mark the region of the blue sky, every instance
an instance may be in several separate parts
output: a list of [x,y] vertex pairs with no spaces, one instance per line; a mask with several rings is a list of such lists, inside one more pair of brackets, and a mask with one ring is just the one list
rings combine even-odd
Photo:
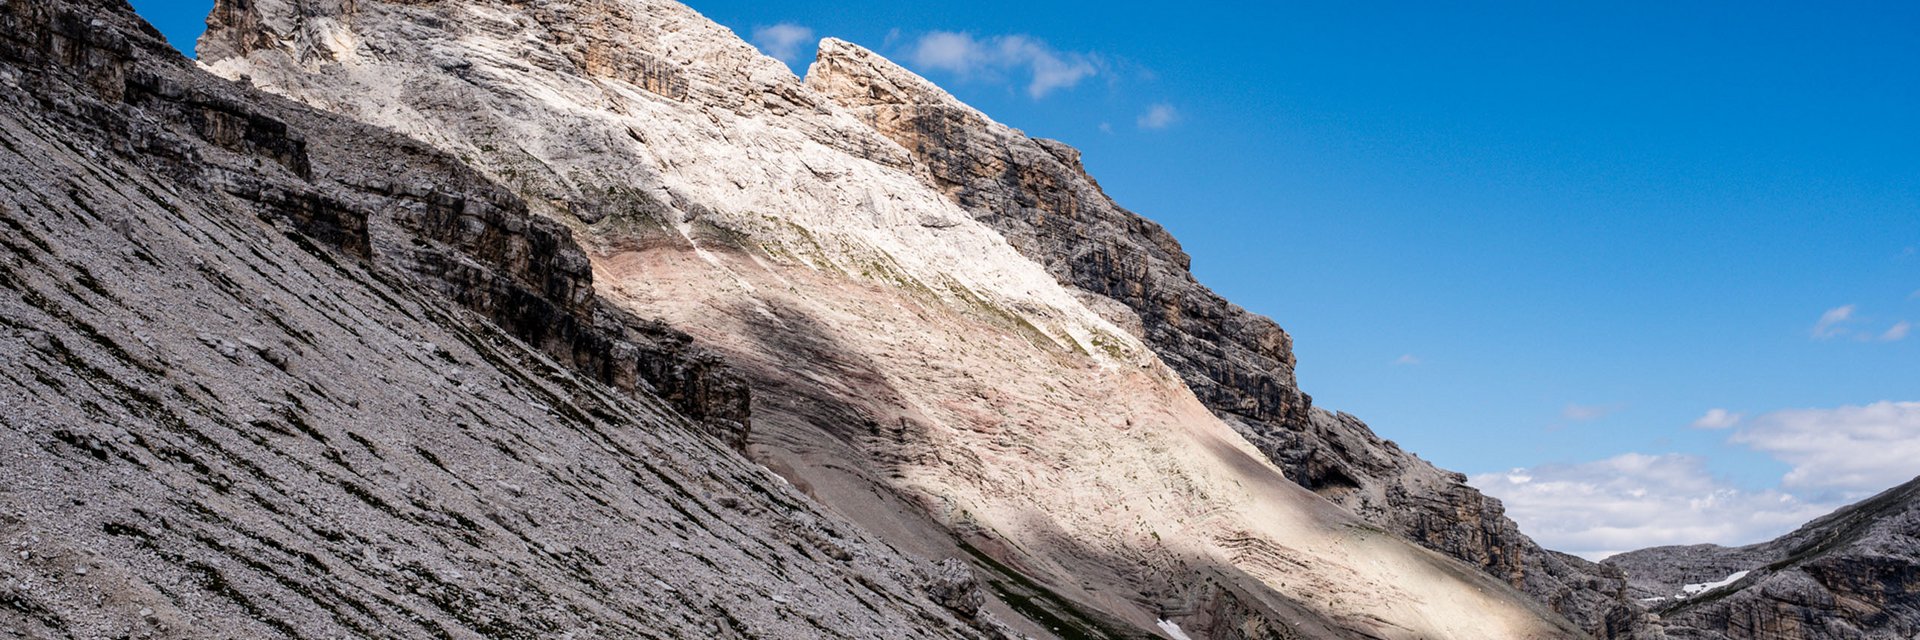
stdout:
[[[1920,5],[1909,3],[1660,2],[1254,3],[966,2],[692,0],[692,6],[803,69],[816,36],[836,36],[865,45],[916,69],[1002,122],[1082,147],[1089,169],[1121,203],[1168,226],[1188,248],[1200,279],[1247,308],[1274,317],[1296,337],[1301,383],[1320,405],[1356,413],[1388,437],[1502,496],[1536,536],[1593,556],[1636,541],[1740,543],[1779,532],[1801,515],[1920,474],[1920,462],[1846,462],[1918,445],[1920,402],[1920,336],[1905,336],[1920,316],[1920,117]],[[1722,506],[1693,507],[1697,527],[1642,522],[1596,507],[1600,519],[1569,524],[1558,508],[1587,499],[1704,496]],[[210,1],[136,0],[134,4],[181,45],[189,44]],[[1626,542],[1578,537],[1579,529],[1630,529]]]

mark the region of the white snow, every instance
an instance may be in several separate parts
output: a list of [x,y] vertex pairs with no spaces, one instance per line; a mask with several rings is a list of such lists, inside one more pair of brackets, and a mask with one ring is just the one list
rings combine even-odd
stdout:
[[1176,623],[1168,620],[1160,619],[1157,623],[1160,629],[1165,632],[1168,636],[1174,640],[1191,640]]
[[1687,584],[1682,587],[1683,593],[1675,597],[1688,598],[1723,587],[1730,585],[1742,579],[1750,573],[1749,571],[1740,571],[1730,575],[1723,579],[1716,582]]

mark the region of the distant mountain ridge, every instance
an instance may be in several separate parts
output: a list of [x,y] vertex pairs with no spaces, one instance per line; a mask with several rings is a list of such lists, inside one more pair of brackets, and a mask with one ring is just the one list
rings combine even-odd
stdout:
[[1634,597],[1653,609],[1660,637],[1696,639],[1797,638],[1817,639],[1910,638],[1920,635],[1920,477],[1912,481],[1818,519],[1773,541],[1735,548],[1706,545],[1654,548],[1613,556],[1604,562],[1627,573]]

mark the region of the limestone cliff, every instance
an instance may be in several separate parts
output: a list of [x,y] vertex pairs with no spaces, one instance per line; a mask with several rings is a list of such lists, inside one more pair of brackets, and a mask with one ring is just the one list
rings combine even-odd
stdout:
[[[663,319],[739,368],[753,390],[749,451],[812,496],[911,553],[931,560],[964,559],[984,573],[988,609],[1033,636],[1153,636],[1171,619],[1196,637],[1555,638],[1580,634],[1506,585],[1459,562],[1391,536],[1291,482],[1195,393],[1268,417],[1311,415],[1292,383],[1284,332],[1251,316],[1174,317],[1212,312],[1211,302],[1174,305],[1168,322],[1197,341],[1218,332],[1244,333],[1243,353],[1205,359],[1227,384],[1194,383],[1149,346],[1127,316],[1063,285],[1045,262],[1022,253],[1027,238],[998,228],[950,198],[921,158],[723,28],[676,3],[657,0],[228,1],[221,2],[201,50],[209,68],[303,102],[392,128],[461,157],[575,230],[588,248],[600,294]],[[1253,368],[1229,364],[1241,357],[1266,358]],[[1185,263],[1162,233],[1167,260]],[[1115,255],[1112,269],[1132,268],[1131,258]],[[1134,280],[1114,278],[1115,297]]]
[[1061,283],[1082,293],[1115,324],[1129,328],[1158,354],[1212,411],[1240,431],[1296,483],[1401,536],[1474,565],[1540,599],[1599,635],[1619,633],[1633,616],[1619,573],[1572,556],[1545,551],[1521,533],[1495,500],[1466,485],[1464,475],[1444,471],[1382,439],[1356,417],[1316,410],[1295,379],[1291,340],[1275,323],[1229,302],[1197,282],[1178,243],[1158,225],[1117,205],[1084,170],[1077,151],[1058,141],[1036,139],[993,121],[924,79],[854,44],[828,39],[806,77],[807,85],[841,104],[912,153],[943,192],[982,221],[1001,231],[1023,254],[1043,264]]
[[449,156],[415,141],[241,87],[195,69],[118,0],[3,0],[0,10],[0,459],[0,636],[29,638],[646,637],[984,638],[998,629],[967,604],[968,584],[908,559],[817,506],[723,444],[746,424],[744,386],[682,335],[607,304],[595,294],[587,258],[563,226],[528,214],[524,201]]

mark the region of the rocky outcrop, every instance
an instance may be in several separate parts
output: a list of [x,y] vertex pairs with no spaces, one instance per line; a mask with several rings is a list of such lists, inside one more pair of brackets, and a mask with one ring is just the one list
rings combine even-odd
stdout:
[[[220,3],[226,13],[201,47],[207,68],[298,100],[401,131],[467,160],[582,237],[602,295],[660,318],[724,355],[754,388],[749,452],[810,495],[920,558],[964,558],[981,578],[985,608],[1027,636],[1133,637],[1162,634],[1162,618],[1200,637],[1241,630],[1304,629],[1302,636],[1369,638],[1566,638],[1579,632],[1499,581],[1372,527],[1287,480],[1126,326],[1127,315],[1095,311],[1112,300],[1074,291],[1013,245],[1019,242],[954,202],[913,154],[731,33],[678,3],[658,0],[261,1]],[[1291,380],[1268,376],[1224,386],[1261,416],[1305,410],[1280,392]],[[1227,319],[1179,325],[1196,334],[1239,330]],[[1284,354],[1284,335],[1269,325],[1264,339],[1263,354]],[[1167,311],[1184,317],[1208,308],[1192,303]]]
[[1175,239],[1156,223],[1117,207],[1080,165],[1079,152],[1062,142],[1033,139],[995,122],[925,80],[854,44],[827,38],[806,78],[809,87],[835,100],[912,153],[930,175],[930,181],[977,218],[998,230],[1024,255],[1041,264],[1065,284],[1122,304],[1107,311],[1117,323],[1139,333],[1207,405],[1256,420],[1290,424],[1307,420],[1310,401],[1295,384],[1291,337],[1270,319],[1251,314],[1198,284],[1189,271],[1190,261]]
[[1617,555],[1604,562],[1627,573],[1634,595],[1652,610],[1647,628],[1635,637],[1712,640],[1784,639],[1805,640],[1904,639],[1920,634],[1920,478],[1816,520],[1774,541],[1736,548],[1703,545],[1655,548]]
[[806,78],[808,86],[834,99],[911,152],[929,172],[929,180],[978,219],[1000,230],[1019,251],[1044,265],[1062,283],[1103,301],[1091,305],[1119,325],[1130,328],[1173,369],[1205,404],[1256,445],[1295,482],[1410,540],[1460,559],[1520,588],[1602,636],[1612,633],[1633,616],[1619,574],[1580,559],[1544,550],[1521,533],[1495,500],[1466,485],[1463,475],[1444,471],[1382,439],[1356,417],[1316,410],[1295,379],[1290,337],[1273,322],[1230,303],[1197,282],[1178,243],[1158,225],[1117,205],[1084,170],[1077,151],[1060,142],[1033,138],[995,122],[929,82],[854,44],[828,39]]
[[527,214],[527,204],[447,155],[387,131],[341,119],[210,76],[174,52],[120,0],[0,0],[0,398],[0,634],[25,638],[662,637],[985,638],[993,626],[958,616],[929,596],[924,571],[727,448],[708,428],[737,439],[747,401],[739,384],[681,335],[608,305],[596,295],[585,255],[562,226]]
[[[563,226],[529,215],[523,201],[464,166],[409,140],[367,134],[351,126],[318,131],[339,146],[312,146],[304,133],[247,100],[259,98],[208,89],[155,66],[139,66],[127,39],[50,8],[22,5],[6,54],[23,66],[65,64],[90,82],[100,97],[120,103],[146,117],[181,125],[202,142],[236,155],[275,164],[300,182],[278,181],[259,173],[217,168],[207,170],[224,193],[253,203],[263,216],[348,255],[381,263],[416,284],[437,290],[585,375],[624,390],[657,391],[689,415],[707,421],[730,439],[744,440],[749,402],[746,388],[713,357],[691,348],[688,336],[606,304],[594,295],[589,261]],[[107,135],[123,136],[135,150],[188,166],[196,149],[141,128],[146,123],[94,106]],[[370,144],[383,145],[396,161],[391,170],[328,175],[332,184],[314,184],[314,163],[378,162],[369,158],[341,158]],[[376,239],[365,204],[351,200],[377,200],[398,230]]]

